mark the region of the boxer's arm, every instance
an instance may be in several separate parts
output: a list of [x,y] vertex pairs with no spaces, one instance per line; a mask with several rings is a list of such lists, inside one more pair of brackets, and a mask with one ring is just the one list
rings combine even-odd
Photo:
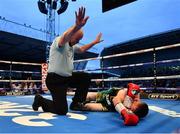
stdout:
[[126,91],[122,89],[123,90],[119,90],[119,91],[115,97],[113,99],[113,103],[115,107],[116,105],[117,104],[121,102],[122,104],[126,96]]
[[114,105],[117,112],[119,112],[122,116],[124,120],[124,124],[127,125],[137,125],[139,121],[139,118],[132,112],[127,109],[126,108],[123,104],[123,102],[127,94],[128,93],[124,90],[120,90],[116,96],[114,97],[113,102]]
[[137,115],[136,115],[131,111],[127,109],[126,108],[120,101],[119,103],[115,105],[115,108],[118,113],[120,113],[123,118],[124,122],[124,125],[128,125],[129,126],[133,125],[137,125],[139,121],[139,119]]

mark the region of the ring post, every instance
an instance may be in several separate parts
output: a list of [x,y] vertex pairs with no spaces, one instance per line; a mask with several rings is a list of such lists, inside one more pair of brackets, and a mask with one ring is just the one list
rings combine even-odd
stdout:
[[12,60],[10,63],[10,67],[9,70],[10,68],[9,73],[9,80],[10,90],[13,90],[11,89],[12,79]]
[[153,49],[153,66],[154,80],[153,82],[154,86],[154,91],[158,90],[157,89],[157,66],[156,55],[156,51],[154,47]]
[[103,64],[104,60],[104,57],[102,56],[101,60],[100,64],[101,62],[101,66],[102,76],[102,88],[104,91],[104,62]]

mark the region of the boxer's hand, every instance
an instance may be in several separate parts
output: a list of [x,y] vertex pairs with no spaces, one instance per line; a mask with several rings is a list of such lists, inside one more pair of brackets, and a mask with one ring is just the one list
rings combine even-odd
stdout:
[[132,112],[125,109],[124,108],[121,112],[122,115],[124,120],[124,124],[130,126],[134,126],[138,124],[139,120],[138,116],[137,116]]

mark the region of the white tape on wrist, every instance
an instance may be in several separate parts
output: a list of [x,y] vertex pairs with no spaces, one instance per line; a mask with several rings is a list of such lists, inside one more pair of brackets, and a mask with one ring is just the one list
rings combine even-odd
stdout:
[[126,95],[125,99],[124,100],[123,104],[126,108],[130,109],[133,102],[133,99],[130,97]]
[[121,115],[121,111],[124,109],[126,109],[122,103],[118,103],[115,107],[116,111],[120,113]]

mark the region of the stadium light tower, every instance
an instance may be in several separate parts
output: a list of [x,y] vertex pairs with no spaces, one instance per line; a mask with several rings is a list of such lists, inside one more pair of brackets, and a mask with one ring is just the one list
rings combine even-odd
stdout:
[[[48,60],[49,56],[49,51],[51,43],[55,37],[56,33],[55,35],[55,14],[56,8],[57,10],[58,15],[59,15],[65,12],[68,7],[68,3],[69,4],[67,0],[38,0],[38,7],[40,12],[44,14],[46,14],[46,39],[47,43],[46,48],[46,61],[48,64],[49,58]],[[60,9],[57,9],[57,5],[59,8]],[[71,1],[75,1],[77,0],[73,0]],[[59,4],[60,6],[58,6]]]

